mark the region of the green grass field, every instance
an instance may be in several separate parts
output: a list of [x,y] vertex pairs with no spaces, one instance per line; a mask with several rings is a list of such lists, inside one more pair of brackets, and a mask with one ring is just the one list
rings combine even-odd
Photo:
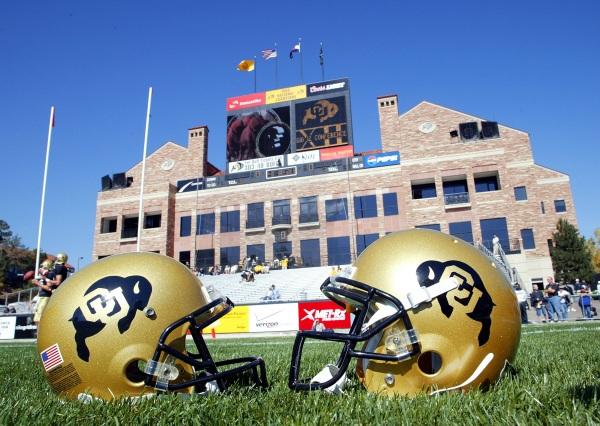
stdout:
[[[112,403],[95,403],[63,402],[52,393],[43,376],[34,344],[0,343],[0,425],[19,424],[173,424],[406,424],[536,424],[575,425],[600,424],[600,324],[594,322],[524,327],[516,363],[516,373],[507,376],[488,392],[452,393],[434,397],[392,398],[370,395],[354,380],[343,395],[330,395],[318,392],[298,393],[288,390],[287,381],[293,338],[218,339],[209,343],[215,359],[252,354],[262,355],[266,362],[271,388],[266,391],[237,387],[225,394],[193,397],[185,399],[172,395],[136,403],[124,400]],[[337,348],[326,343],[315,343],[306,345],[305,352],[316,369],[335,360]]]

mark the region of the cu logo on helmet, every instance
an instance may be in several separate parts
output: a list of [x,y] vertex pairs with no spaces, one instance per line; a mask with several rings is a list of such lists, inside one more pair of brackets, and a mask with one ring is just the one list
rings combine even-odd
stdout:
[[76,308],[70,320],[75,328],[75,339],[79,358],[87,362],[90,358],[90,351],[87,343],[88,339],[104,331],[107,327],[115,329],[123,335],[130,327],[138,311],[142,311],[147,307],[152,291],[152,286],[148,280],[141,276],[132,276],[126,277],[110,276],[98,280],[88,288],[84,294],[84,302]]
[[451,318],[456,312],[457,308],[462,307],[460,310],[466,311],[466,315],[472,320],[480,323],[481,327],[478,337],[479,346],[483,346],[489,340],[491,325],[491,314],[495,305],[480,276],[474,269],[465,263],[458,261],[441,262],[437,261],[425,261],[417,269],[417,277],[421,286],[428,287],[451,277],[455,278],[460,285],[454,290],[437,297],[442,312],[447,318]]

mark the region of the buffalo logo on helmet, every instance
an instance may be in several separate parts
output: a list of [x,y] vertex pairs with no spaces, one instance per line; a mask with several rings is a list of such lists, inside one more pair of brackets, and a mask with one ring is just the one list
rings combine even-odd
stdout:
[[120,334],[125,333],[130,327],[138,311],[144,311],[148,304],[152,291],[152,286],[148,280],[141,276],[135,275],[126,277],[112,276],[105,277],[97,281],[88,288],[84,294],[84,303],[76,308],[70,320],[75,328],[75,339],[79,358],[88,362],[90,357],[90,352],[86,340],[100,333],[110,323],[115,324]]
[[[459,284],[456,290],[444,294],[437,297],[442,312],[448,319],[452,316],[455,308],[451,305],[457,303],[471,310],[466,315],[474,321],[481,323],[481,329],[478,336],[479,347],[483,345],[489,340],[490,334],[492,309],[495,305],[481,278],[475,270],[465,263],[456,260],[444,262],[434,261],[427,261],[420,264],[417,269],[417,278],[421,286],[428,287],[451,277],[455,278]],[[447,300],[450,296],[451,301]]]

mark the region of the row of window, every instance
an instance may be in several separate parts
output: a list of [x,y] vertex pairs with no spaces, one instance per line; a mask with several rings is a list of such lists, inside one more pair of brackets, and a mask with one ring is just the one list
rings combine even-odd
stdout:
[[[377,217],[377,202],[376,195],[354,196],[355,219]],[[319,222],[318,207],[318,196],[299,198],[299,224]],[[348,220],[348,207],[346,198],[325,200],[326,221]],[[265,227],[264,214],[264,202],[247,204],[246,229],[253,229]],[[286,200],[277,200],[273,201],[272,225],[291,224],[290,199]],[[240,232],[240,210],[220,212],[220,232]],[[215,213],[205,213],[196,216],[196,235],[211,234],[215,232]],[[385,216],[398,215],[397,193],[385,193],[383,197],[383,210]],[[180,220],[180,237],[190,236],[192,227],[192,216],[182,216]]]
[[[492,243],[494,236],[498,237],[505,252],[509,252],[514,248],[510,247],[506,218],[480,219],[482,242],[488,249],[493,250]],[[350,241],[350,236],[327,237],[327,251],[328,265],[350,264],[352,260]],[[303,266],[320,266],[320,248],[319,239],[300,240],[300,257]],[[474,243],[471,221],[449,223],[449,234],[461,239],[471,244]],[[219,265],[234,265],[240,262],[240,246],[220,248]],[[215,265],[215,249],[210,249],[196,250],[196,268],[203,268]],[[292,241],[287,241],[273,243],[273,258],[281,259],[286,256],[292,256]],[[380,237],[377,233],[356,236],[356,245],[357,255]],[[523,250],[536,249],[533,228],[520,229]],[[265,261],[265,244],[246,245],[246,255],[261,261]],[[440,224],[424,224],[416,227],[441,231]],[[182,251],[179,256],[181,262],[189,262],[190,251]]]

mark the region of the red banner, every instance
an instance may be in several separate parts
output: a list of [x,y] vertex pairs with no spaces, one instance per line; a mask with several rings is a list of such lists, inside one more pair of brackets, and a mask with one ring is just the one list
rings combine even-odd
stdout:
[[320,161],[324,161],[342,158],[351,157],[353,156],[353,145],[347,145],[345,146],[322,149],[320,151]]
[[230,98],[227,99],[226,106],[227,111],[232,111],[249,108],[252,108],[260,106],[265,105],[265,93],[263,92],[261,93],[257,93]]
[[350,315],[346,310],[330,300],[325,301],[298,303],[299,327],[300,330],[309,330],[316,329],[319,322],[326,329],[345,329],[350,328]]

